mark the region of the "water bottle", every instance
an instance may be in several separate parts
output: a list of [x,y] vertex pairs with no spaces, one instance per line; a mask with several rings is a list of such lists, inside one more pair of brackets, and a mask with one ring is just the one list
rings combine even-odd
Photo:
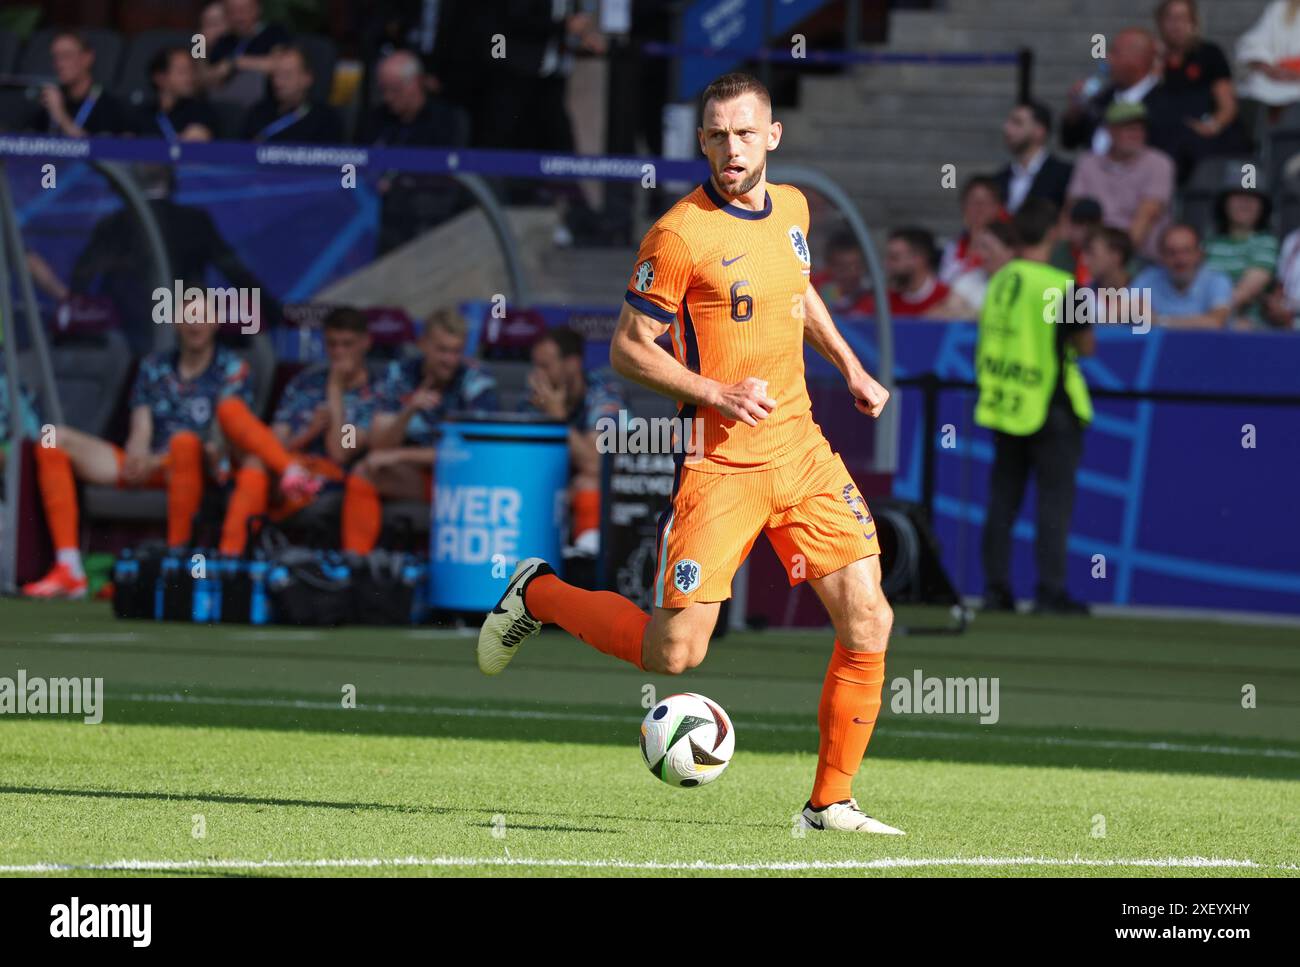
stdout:
[[216,567],[216,562],[205,558],[201,571],[201,576],[194,581],[191,609],[191,616],[194,623],[206,624],[212,622],[212,569]]
[[1096,72],[1085,81],[1080,93],[1080,98],[1085,101],[1090,100],[1109,84],[1109,66],[1107,61],[1101,60],[1098,65]]
[[250,623],[254,625],[262,625],[268,623],[270,615],[269,600],[267,592],[267,575],[269,567],[265,560],[258,556],[248,563],[251,589],[250,594]]

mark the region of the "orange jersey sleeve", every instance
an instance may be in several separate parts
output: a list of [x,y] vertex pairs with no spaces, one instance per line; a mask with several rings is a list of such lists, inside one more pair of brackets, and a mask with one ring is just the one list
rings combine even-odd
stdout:
[[634,308],[666,324],[671,324],[676,316],[695,273],[695,262],[685,241],[674,231],[656,225],[643,239],[625,298],[626,302]]

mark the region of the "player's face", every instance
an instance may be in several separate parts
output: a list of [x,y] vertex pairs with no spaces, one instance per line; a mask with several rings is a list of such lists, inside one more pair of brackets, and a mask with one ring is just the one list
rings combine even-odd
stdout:
[[370,338],[368,334],[355,332],[348,330],[326,330],[324,334],[324,343],[331,370],[349,375],[355,373],[361,369],[370,346]]
[[205,350],[213,344],[216,338],[218,328],[215,321],[205,318],[201,321],[195,322],[184,322],[179,326],[178,339],[183,351],[198,352]]
[[440,385],[448,382],[454,375],[462,361],[466,339],[435,326],[430,326],[422,339],[421,347],[425,356],[426,370]]
[[531,356],[534,369],[551,385],[565,389],[571,395],[581,374],[581,357],[577,356],[566,358],[561,355],[558,345],[548,340],[535,345],[532,350]]
[[757,95],[747,93],[727,101],[710,100],[705,106],[702,126],[698,132],[701,149],[708,161],[714,182],[723,193],[731,197],[744,195],[755,187],[764,175],[767,153],[779,144],[782,124],[772,121],[770,109]]

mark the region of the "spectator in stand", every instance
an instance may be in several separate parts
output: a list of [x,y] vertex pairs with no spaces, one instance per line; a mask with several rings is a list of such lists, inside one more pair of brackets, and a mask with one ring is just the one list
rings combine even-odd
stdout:
[[1090,282],[1090,271],[1084,258],[1086,243],[1094,231],[1102,226],[1103,221],[1101,205],[1093,198],[1084,197],[1075,199],[1069,208],[1058,240],[1053,250],[1051,264],[1073,275],[1079,284]]
[[1257,22],[1238,39],[1235,52],[1237,63],[1245,68],[1245,74],[1238,85],[1238,93],[1243,102],[1243,114],[1255,117],[1250,129],[1258,136],[1264,120],[1275,124],[1286,105],[1300,102],[1300,0],[1274,0],[1265,9]]
[[1019,242],[1011,223],[1006,221],[995,221],[976,232],[972,240],[972,246],[980,261],[979,267],[961,275],[952,283],[951,290],[956,300],[972,309],[972,322],[984,304],[989,279],[1001,268],[1016,257]]
[[1289,233],[1283,241],[1277,264],[1276,281],[1267,291],[1263,305],[1263,321],[1272,328],[1300,330],[1300,228]]
[[1004,220],[1006,216],[997,177],[978,175],[969,178],[962,188],[960,198],[963,227],[961,234],[947,243],[943,250],[939,265],[938,274],[940,281],[950,286],[961,275],[979,268],[979,257],[970,243],[974,234],[995,220]]
[[[927,230],[917,227],[904,227],[892,231],[885,248],[884,267],[889,288],[888,299],[891,314],[895,317],[921,317],[939,319],[970,319],[974,310],[954,297],[949,288],[935,275],[936,257],[933,235]],[[875,313],[875,293],[868,294],[864,312]]]
[[1158,131],[1151,144],[1171,154],[1178,168],[1180,183],[1185,182],[1199,161],[1208,157],[1250,153],[1251,146],[1238,117],[1238,106],[1228,61],[1221,48],[1200,36],[1200,23],[1195,0],[1163,0],[1157,8],[1155,17],[1164,53],[1162,81],[1159,90],[1160,113],[1168,121],[1167,130]]
[[195,62],[187,49],[176,47],[160,50],[151,60],[149,66],[150,81],[155,91],[155,101],[141,112],[138,132],[145,136],[166,138],[169,142],[186,141],[212,141],[218,126],[215,113],[206,100],[197,97],[197,76]]
[[276,48],[289,44],[291,39],[287,30],[279,24],[263,22],[260,0],[223,0],[227,29],[207,51],[208,68],[204,79],[212,99],[237,103],[246,107],[255,103],[269,91],[268,79],[275,67],[274,53]]
[[290,46],[279,49],[272,57],[271,87],[273,95],[257,103],[246,116],[243,127],[243,138],[250,141],[313,144],[335,144],[342,141],[342,126],[337,112],[328,104],[312,100],[310,94],[314,78],[308,58],[300,48]]
[[93,135],[115,135],[132,133],[135,126],[129,109],[115,96],[93,81],[95,53],[87,40],[77,31],[60,31],[51,38],[50,53],[57,84],[46,84],[40,90],[38,106],[32,110],[23,126],[26,130],[81,139]]
[[1155,92],[1160,82],[1157,70],[1157,50],[1155,40],[1148,31],[1136,27],[1123,30],[1112,39],[1105,63],[1109,82],[1089,98],[1084,96],[1087,81],[1081,80],[1072,87],[1070,104],[1062,119],[1061,145],[1068,150],[1090,148],[1095,154],[1105,155],[1109,148],[1109,134],[1104,121],[1107,110],[1114,101],[1145,104],[1150,112],[1159,108],[1159,99]]
[[1126,289],[1131,283],[1128,265],[1133,255],[1133,247],[1130,237],[1122,230],[1102,226],[1091,232],[1084,247],[1083,256],[1091,281],[1087,284],[1096,289]]
[[1215,234],[1210,236],[1205,245],[1207,267],[1225,273],[1233,284],[1230,316],[1244,328],[1254,328],[1262,325],[1259,302],[1273,278],[1278,259],[1278,240],[1267,228],[1271,211],[1271,203],[1267,195],[1254,188],[1244,188],[1237,182],[1232,182],[1217,198],[1215,208]]
[[865,257],[854,235],[846,229],[835,233],[828,242],[825,268],[813,274],[810,280],[830,311],[837,314],[866,313],[870,297],[870,288],[868,284]]
[[1054,156],[1049,150],[1052,122],[1050,109],[1042,102],[1029,100],[1012,107],[1003,125],[1004,140],[1011,157],[1009,164],[996,175],[999,195],[1004,199],[1007,213],[1014,213],[1027,197],[1042,197],[1052,202],[1058,209],[1062,207],[1072,170],[1071,164]]
[[[397,51],[382,60],[377,69],[377,87],[383,103],[374,109],[363,125],[359,139],[360,143],[387,146],[463,146],[468,143],[468,127],[465,112],[430,91],[431,84],[417,57],[409,51]],[[376,186],[383,197],[377,253],[384,254],[446,220],[459,208],[462,194],[455,184],[442,177],[404,173],[396,170],[385,173]]]
[[1085,196],[1095,198],[1102,206],[1104,224],[1128,231],[1138,253],[1153,260],[1159,256],[1158,240],[1168,220],[1174,189],[1174,164],[1167,155],[1146,145],[1147,111],[1141,103],[1116,102],[1107,109],[1105,119],[1110,144],[1106,154],[1084,154],[1077,161],[1067,193],[1068,203]]
[[1223,273],[1205,266],[1200,236],[1195,227],[1175,223],[1162,233],[1160,243],[1160,264],[1146,267],[1134,281],[1134,287],[1150,290],[1153,324],[1174,328],[1224,329],[1231,308],[1233,288],[1231,281]]

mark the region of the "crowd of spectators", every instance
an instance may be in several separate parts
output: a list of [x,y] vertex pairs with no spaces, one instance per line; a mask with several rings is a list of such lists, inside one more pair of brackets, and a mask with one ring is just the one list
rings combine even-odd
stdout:
[[[997,173],[970,175],[959,187],[960,230],[940,248],[925,230],[905,225],[891,232],[883,254],[891,311],[897,315],[949,320],[977,319],[989,277],[1018,250],[1011,219],[1029,197],[1045,199],[1059,211],[1051,262],[1074,275],[1078,284],[1149,288],[1154,323],[1173,327],[1245,330],[1300,329],[1300,230],[1280,239],[1273,231],[1271,199],[1262,184],[1266,168],[1256,147],[1283,118],[1288,105],[1300,103],[1300,0],[1274,0],[1233,51],[1241,79],[1235,83],[1229,58],[1218,44],[1202,36],[1196,0],[1164,0],[1155,9],[1153,29],[1133,25],[1112,37],[1094,76],[1077,81],[1059,126],[1059,149],[1075,153],[1072,161],[1053,152],[1053,116],[1047,105],[1031,100],[1013,106],[1001,126],[1008,160]],[[814,281],[831,304],[868,312],[875,302],[868,281],[847,278],[848,267],[865,263],[850,235],[833,241]],[[1199,173],[1220,171],[1211,224],[1179,221],[1179,194]]]

